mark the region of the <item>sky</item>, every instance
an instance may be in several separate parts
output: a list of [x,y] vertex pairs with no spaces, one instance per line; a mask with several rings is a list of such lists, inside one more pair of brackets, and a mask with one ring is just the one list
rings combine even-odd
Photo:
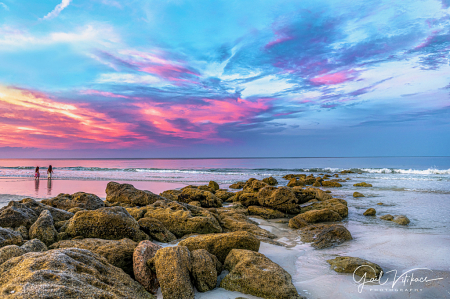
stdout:
[[36,1],[0,0],[0,158],[32,157],[196,157],[445,156],[450,155],[450,0],[312,0],[213,0],[128,0],[43,0]]

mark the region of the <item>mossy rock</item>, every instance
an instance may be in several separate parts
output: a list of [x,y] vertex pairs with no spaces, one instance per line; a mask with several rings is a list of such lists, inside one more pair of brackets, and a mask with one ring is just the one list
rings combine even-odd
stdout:
[[374,208],[370,208],[366,210],[363,214],[365,216],[375,216],[376,214],[376,210]]
[[338,245],[347,241],[352,240],[351,234],[345,227],[341,225],[331,224],[313,224],[315,225],[310,225],[301,229],[300,232],[302,242],[311,242],[312,247],[319,249],[327,248]]
[[336,212],[332,210],[326,209],[319,210],[312,210],[298,215],[293,218],[289,220],[289,227],[297,229],[308,225],[313,223],[324,222],[328,222],[341,221],[342,217]]
[[374,279],[379,278],[382,271],[382,268],[378,265],[363,259],[355,257],[341,256],[343,257],[336,257],[335,259],[331,259],[327,260],[333,270],[340,273],[348,273],[355,274],[361,277],[365,277],[369,279]]
[[280,211],[264,207],[256,206],[249,206],[248,209],[249,214],[252,215],[256,215],[261,217],[265,219],[273,219],[286,217],[286,215]]
[[364,197],[366,196],[359,192],[354,192],[353,195],[353,197],[357,198],[360,197]]
[[65,210],[76,214],[76,211],[70,209],[78,208],[82,210],[94,210],[100,208],[105,207],[104,203],[97,195],[83,192],[78,192],[73,194],[67,194],[61,193],[56,197],[42,200],[41,203],[53,207]]
[[299,213],[301,209],[297,198],[290,188],[286,187],[277,187],[279,188],[271,187],[263,187],[258,193],[258,199],[259,205],[280,211],[286,213],[294,214]]
[[271,176],[272,177],[264,178],[262,181],[267,184],[271,186],[273,186],[278,185],[278,181],[274,178]]
[[357,183],[352,186],[359,187],[372,187],[372,184],[364,183],[366,182],[360,182],[362,183]]
[[162,197],[147,190],[142,190],[136,189],[133,185],[129,184],[121,184],[114,182],[108,182],[106,189],[106,201],[113,204],[116,203],[122,204],[127,207],[141,206],[145,206],[153,203],[158,200],[162,200]]
[[322,181],[321,184],[322,182],[322,186],[327,187],[341,187],[343,186],[339,183],[335,181]]

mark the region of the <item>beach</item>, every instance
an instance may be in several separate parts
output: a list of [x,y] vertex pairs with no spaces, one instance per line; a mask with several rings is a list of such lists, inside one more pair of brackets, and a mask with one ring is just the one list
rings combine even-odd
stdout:
[[[226,189],[235,182],[272,177],[278,181],[277,186],[286,186],[290,181],[282,177],[288,174],[300,174],[320,176],[337,174],[341,187],[319,186],[320,190],[329,191],[332,197],[346,200],[349,214],[339,222],[351,233],[353,239],[338,245],[319,250],[312,247],[310,243],[302,242],[298,230],[289,227],[287,221],[248,216],[262,228],[275,235],[278,245],[262,241],[259,251],[291,274],[293,284],[300,295],[310,298],[450,298],[450,261],[448,257],[450,253],[450,219],[447,214],[450,209],[450,157],[420,158],[403,158],[354,158],[222,159],[196,159],[64,160],[0,160],[0,208],[12,200],[17,201],[27,197],[37,200],[53,198],[62,193],[70,194],[81,191],[95,194],[104,200],[106,196],[105,190],[108,182],[128,183],[139,189],[159,194],[166,190],[177,189],[190,185],[204,185],[211,181],[217,182],[221,188]],[[326,261],[339,256],[348,256],[361,258],[380,265],[384,270],[389,281],[383,285],[374,283],[365,285],[361,291],[351,274],[334,272]],[[427,283],[417,282],[408,285],[400,280],[393,285],[395,271],[399,274],[414,269],[416,275],[442,279]],[[258,298],[250,295],[227,291],[221,287],[205,293],[196,292],[196,298]],[[407,225],[400,225],[392,221],[383,220],[378,217],[386,214],[406,216],[411,222]],[[53,165],[55,174],[50,182],[44,174],[46,165]],[[41,179],[37,181],[32,177],[35,166],[41,166]],[[376,216],[363,216],[368,208],[376,208]],[[373,187],[361,188],[353,185],[364,181]],[[163,247],[174,246],[178,243],[157,243]],[[355,191],[363,193],[365,197],[353,197]],[[234,203],[224,202],[224,207],[231,207]],[[157,298],[163,298],[160,289]]]

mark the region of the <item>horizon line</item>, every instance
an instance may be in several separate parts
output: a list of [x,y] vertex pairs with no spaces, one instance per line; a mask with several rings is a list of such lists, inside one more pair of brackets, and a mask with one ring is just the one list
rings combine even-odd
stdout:
[[301,156],[293,157],[279,157],[269,156],[265,157],[182,157],[160,157],[158,158],[154,157],[150,158],[146,157],[132,158],[121,157],[107,158],[97,158],[93,157],[81,158],[45,158],[47,157],[39,158],[0,158],[0,160],[37,160],[41,159],[50,160],[117,160],[121,159],[126,160],[196,160],[219,159],[282,159],[303,159],[326,158],[344,159],[347,158],[353,159],[364,158],[446,158],[450,157],[450,156],[351,156],[347,157],[343,156],[315,156],[305,157]]

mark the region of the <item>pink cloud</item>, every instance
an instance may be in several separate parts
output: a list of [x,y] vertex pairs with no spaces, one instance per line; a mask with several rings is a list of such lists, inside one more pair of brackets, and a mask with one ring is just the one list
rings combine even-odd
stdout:
[[310,79],[310,80],[313,84],[320,85],[332,85],[342,83],[353,78],[352,74],[355,72],[351,71],[342,71],[340,72],[332,73],[330,74],[320,75],[314,78]]

